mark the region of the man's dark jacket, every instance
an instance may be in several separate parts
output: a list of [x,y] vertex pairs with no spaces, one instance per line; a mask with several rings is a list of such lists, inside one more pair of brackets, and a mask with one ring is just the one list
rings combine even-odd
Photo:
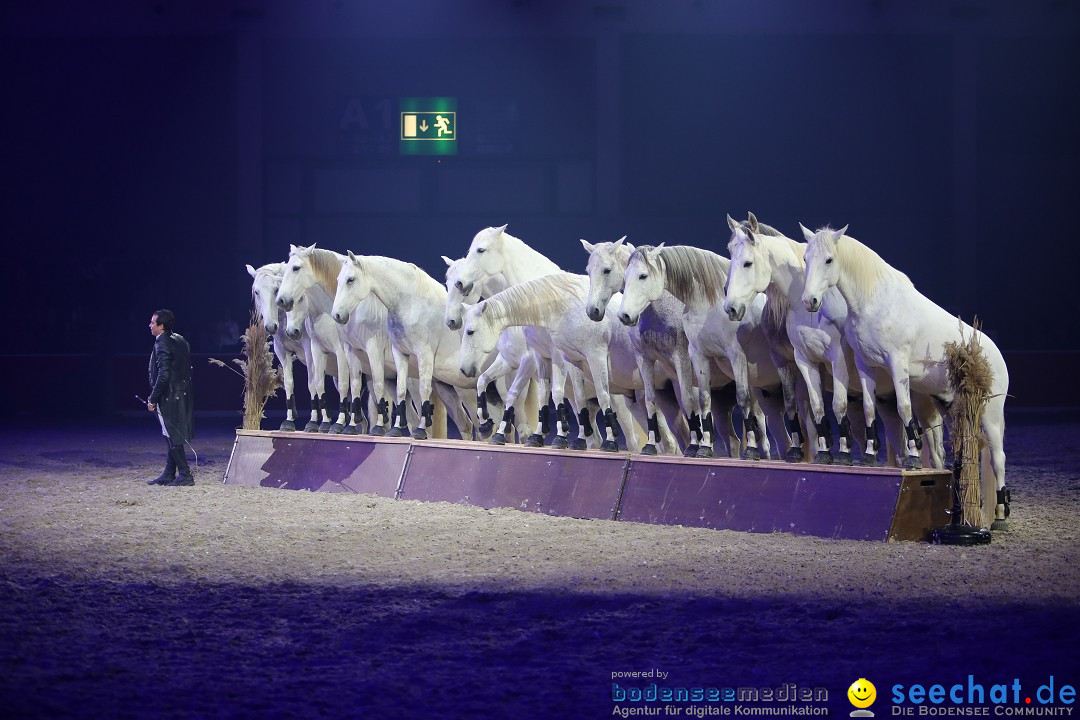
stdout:
[[152,389],[148,401],[158,406],[171,442],[176,446],[194,438],[192,376],[189,344],[180,334],[167,332],[157,336],[149,365],[149,380]]

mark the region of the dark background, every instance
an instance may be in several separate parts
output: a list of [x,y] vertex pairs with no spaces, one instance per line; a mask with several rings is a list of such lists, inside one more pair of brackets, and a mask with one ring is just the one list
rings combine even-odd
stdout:
[[[116,410],[132,367],[140,372],[151,344],[146,324],[153,309],[171,307],[196,353],[228,353],[248,319],[250,279],[243,267],[286,259],[289,243],[390,255],[416,263],[442,280],[442,254],[460,257],[479,228],[501,224],[569,270],[583,272],[586,257],[577,240],[688,243],[726,253],[726,213],[742,218],[747,211],[797,238],[798,224],[843,226],[905,272],[926,295],[967,320],[976,314],[1010,359],[1017,403],[1042,404],[1059,386],[1039,365],[1075,361],[1079,348],[1073,318],[1076,196],[1080,177],[1080,6],[1060,0],[1030,2],[855,0],[750,3],[709,0],[358,2],[346,0],[27,2],[0,3],[0,233],[4,240],[2,363],[17,413],[66,400],[81,386],[90,406]],[[397,99],[412,96],[456,96],[460,139],[457,156],[407,157],[397,154]],[[1029,375],[1045,384],[1021,391]]]

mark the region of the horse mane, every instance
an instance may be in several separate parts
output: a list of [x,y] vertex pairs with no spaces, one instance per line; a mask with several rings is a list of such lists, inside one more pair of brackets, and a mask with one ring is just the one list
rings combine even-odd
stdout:
[[337,277],[341,269],[341,264],[345,257],[333,251],[320,248],[313,248],[307,255],[312,270],[317,283],[332,297],[337,293]]
[[[895,279],[909,285],[913,285],[906,274],[890,265],[874,250],[852,237],[845,235],[844,240],[833,244],[833,254],[852,282],[854,291],[864,297],[870,297],[880,284],[890,279]],[[822,231],[834,232],[829,226],[818,229],[819,236]],[[833,242],[830,238],[827,242]]]
[[[659,257],[663,260],[666,290],[685,304],[699,294],[713,306],[719,303],[727,280],[730,260],[712,252],[691,246],[663,246],[659,252]],[[651,272],[660,270],[650,260],[647,251],[654,249],[650,246],[638,246],[630,258],[639,255]]]
[[[366,271],[371,273],[371,266],[380,264],[380,263],[412,271],[415,291],[415,295],[419,297],[427,297],[445,304],[447,292],[445,286],[417,265],[413,263],[386,256],[373,256],[361,256],[361,262],[367,267]],[[380,274],[372,273],[376,281]]]
[[560,310],[574,303],[585,303],[588,291],[588,277],[576,274],[559,272],[512,286],[483,301],[487,308],[487,316],[492,319],[502,319],[513,325],[544,326],[552,319],[553,310]]

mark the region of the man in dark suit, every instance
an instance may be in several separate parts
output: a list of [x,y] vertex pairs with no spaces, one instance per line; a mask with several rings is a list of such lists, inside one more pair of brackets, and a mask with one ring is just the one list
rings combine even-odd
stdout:
[[194,436],[192,378],[189,344],[184,337],[173,331],[175,316],[170,310],[162,309],[153,313],[149,327],[156,340],[149,362],[149,380],[152,389],[147,402],[147,410],[157,413],[168,450],[165,469],[160,476],[147,482],[152,485],[179,486],[195,485],[187,460],[184,446]]

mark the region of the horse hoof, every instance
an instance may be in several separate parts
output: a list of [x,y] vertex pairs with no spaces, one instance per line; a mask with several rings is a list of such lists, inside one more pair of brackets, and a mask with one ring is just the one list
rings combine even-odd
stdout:
[[320,427],[319,423],[313,421],[309,421],[304,427],[303,432],[313,433],[317,433]]
[[682,456],[692,458],[697,456],[699,446],[695,444],[691,444],[684,451]]
[[406,431],[403,429],[398,427],[394,427],[385,433],[385,437],[403,437],[406,435]]
[[641,454],[646,455],[658,455],[658,450],[655,444],[646,444],[641,450]]
[[533,434],[528,436],[523,444],[527,447],[538,448],[543,447],[543,436],[539,434]]
[[354,425],[349,425],[344,428],[343,433],[345,435],[359,435],[359,429]]
[[702,445],[698,448],[696,456],[698,458],[714,458],[714,451],[712,447]]
[[329,432],[331,428],[331,423],[327,422],[324,422],[318,426],[318,432],[325,434]]
[[290,420],[284,420],[279,428],[279,431],[290,432],[296,432],[296,427],[294,422]]
[[836,459],[836,464],[841,465],[848,466],[852,466],[854,463],[851,453],[847,452],[839,452]]
[[865,453],[862,457],[860,465],[866,467],[874,467],[878,464],[877,460],[877,456],[874,454]]
[[488,419],[477,427],[477,432],[482,436],[486,436],[490,434],[494,427],[494,423],[492,419]]
[[995,519],[991,525],[991,531],[1000,531],[1005,532],[1009,531],[1008,521],[1004,519]]
[[762,459],[762,455],[758,447],[747,447],[743,455],[743,459],[752,460],[758,461]]
[[814,463],[818,464],[829,465],[833,464],[834,459],[830,452],[824,451],[820,451],[815,454]]
[[337,423],[333,423],[328,429],[328,434],[334,435],[338,434],[342,434],[344,430],[344,425]]
[[618,452],[618,446],[616,442],[609,440],[604,440],[599,449],[606,452]]
[[587,441],[584,439],[579,437],[574,439],[571,444],[570,449],[577,451],[582,451],[587,449]]
[[424,428],[416,428],[411,434],[411,438],[418,440],[424,440],[428,439],[428,435]]
[[908,470],[918,470],[922,469],[921,457],[917,456],[909,456],[904,459],[903,465],[903,469]]
[[791,447],[786,451],[785,458],[786,462],[793,463],[798,463],[803,461],[805,457],[801,448],[795,447]]
[[506,445],[506,439],[504,433],[496,433],[491,436],[488,442],[489,444],[496,445]]
[[560,435],[556,435],[551,444],[550,447],[558,449],[568,449],[570,445],[568,438]]
[[370,428],[369,435],[374,436],[386,436],[386,430],[384,426],[380,425],[375,425]]

